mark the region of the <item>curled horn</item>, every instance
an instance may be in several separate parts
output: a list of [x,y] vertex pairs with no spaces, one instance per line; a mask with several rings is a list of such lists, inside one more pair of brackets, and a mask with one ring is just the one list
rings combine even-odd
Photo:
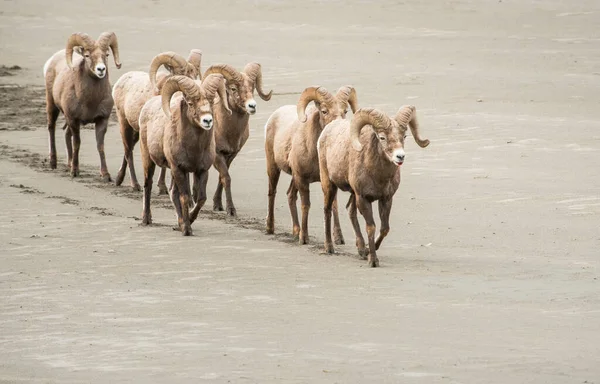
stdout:
[[161,91],[162,103],[162,108],[166,116],[170,118],[171,117],[170,108],[170,102],[174,93],[181,91],[186,99],[198,99],[201,95],[201,88],[189,77],[181,75],[175,75],[170,77],[169,77],[163,86]]
[[118,43],[117,38],[114,32],[103,32],[98,39],[98,45],[106,50],[110,47],[112,51],[114,57],[114,61],[117,68],[120,69],[122,65],[120,61]]
[[95,46],[95,42],[90,36],[85,33],[73,33],[69,38],[67,42],[66,49],[66,60],[69,68],[73,68],[72,59],[74,47],[82,46],[85,49],[91,50]]
[[243,81],[242,75],[234,68],[230,65],[226,64],[217,64],[209,67],[204,74],[204,78],[211,74],[217,73],[223,75],[225,79],[229,82],[233,82],[239,84],[241,84]]
[[427,147],[430,143],[430,140],[421,138],[419,130],[419,126],[416,115],[416,110],[414,106],[410,105],[406,105],[401,107],[394,118],[399,125],[403,127],[409,126],[415,141],[419,146],[423,148]]
[[168,51],[159,54],[154,57],[151,63],[149,72],[149,76],[152,86],[155,90],[159,90],[156,86],[156,76],[159,68],[162,65],[168,66],[168,70],[169,69],[172,75],[183,75],[186,69],[188,64],[186,60],[181,56],[172,51]]
[[365,125],[371,125],[376,129],[387,129],[392,123],[390,118],[382,112],[373,108],[364,108],[358,110],[353,117],[350,128],[350,134],[352,145],[355,150],[359,151],[363,148],[360,142],[360,132]]
[[336,94],[336,98],[346,106],[346,104],[349,104],[354,114],[357,111],[358,107],[357,95],[354,86],[347,85],[339,88],[338,92]]
[[231,116],[232,112],[229,107],[226,93],[225,80],[222,74],[218,74],[214,73],[216,74],[211,74],[204,78],[201,86],[207,98],[213,102],[217,93],[218,95],[225,108]]
[[261,98],[265,101],[270,101],[273,92],[272,90],[267,94],[264,93],[262,86],[262,75],[261,64],[253,62],[255,63],[248,63],[245,67],[243,71],[251,80],[255,85],[257,92]]
[[[192,49],[189,55],[187,61],[189,65],[190,63],[194,70],[194,73],[197,74],[199,80],[202,80],[201,66],[202,52],[201,50],[197,49]],[[197,76],[193,76],[194,78]]]
[[319,103],[325,102],[329,101],[332,97],[328,90],[326,88],[318,86],[313,86],[307,88],[303,91],[297,104],[297,112],[298,118],[300,122],[306,122],[307,118],[305,111],[307,106],[311,101],[315,101]]

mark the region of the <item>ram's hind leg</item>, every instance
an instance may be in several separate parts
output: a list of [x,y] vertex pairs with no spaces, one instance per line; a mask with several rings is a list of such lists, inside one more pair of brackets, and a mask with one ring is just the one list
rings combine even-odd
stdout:
[[57,169],[57,158],[55,136],[56,121],[57,121],[60,111],[54,104],[51,92],[46,91],[46,107],[48,128],[49,140],[49,160],[51,169]]
[[268,194],[268,211],[266,221],[266,230],[267,234],[274,234],[274,208],[278,182],[280,177],[281,171],[277,166],[273,164],[268,166],[267,171],[269,181]]
[[150,158],[148,154],[146,154],[142,149],[142,159],[144,171],[144,179],[143,202],[142,225],[148,225],[152,223],[151,207],[150,206],[153,177],[156,165]]
[[334,222],[333,223],[334,231],[333,235],[334,239],[334,243],[337,245],[341,245],[345,244],[345,243],[339,219],[339,214],[337,197],[337,195],[335,199],[334,199],[332,207],[333,217]]
[[69,168],[71,168],[73,159],[73,144],[72,139],[73,135],[71,129],[66,123],[64,128],[65,132],[65,140],[67,156],[67,163]]
[[72,136],[73,156],[71,164],[71,176],[76,178],[79,174],[79,155],[81,142],[80,133],[80,125],[79,121],[74,121],[72,122],[68,122],[67,130],[71,130]]
[[298,217],[297,202],[298,190],[295,183],[293,177],[287,191],[288,202],[292,223],[292,234],[295,240],[299,238],[300,230],[299,218]]
[[169,193],[169,192],[166,186],[166,167],[162,167],[160,171],[159,178],[157,184],[157,185],[159,189],[158,194],[160,195],[164,195]]
[[325,251],[328,253],[334,253],[334,248],[332,240],[331,226],[332,206],[337,194],[337,186],[333,184],[330,180],[322,177],[321,182],[322,187],[324,196],[324,212],[325,234]]
[[311,206],[309,184],[298,178],[298,189],[300,193],[301,200],[302,220],[301,228],[299,236],[299,244],[309,244],[308,225],[308,219],[310,207]]

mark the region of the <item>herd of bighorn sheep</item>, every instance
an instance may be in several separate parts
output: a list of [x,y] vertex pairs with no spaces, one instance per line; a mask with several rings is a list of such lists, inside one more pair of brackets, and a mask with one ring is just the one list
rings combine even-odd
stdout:
[[[235,216],[229,169],[250,135],[249,118],[257,112],[254,91],[265,101],[270,101],[273,92],[263,90],[261,64],[254,62],[248,63],[241,72],[227,64],[213,64],[202,74],[202,51],[192,49],[187,59],[172,51],[157,54],[152,60],[148,72],[132,71],[121,76],[111,89],[107,60],[111,51],[116,67],[121,68],[117,36],[112,32],[104,32],[95,40],[85,33],[74,33],[67,40],[66,49],[57,52],[44,64],[50,157],[50,168],[57,168],[55,129],[59,112],[63,113],[68,166],[73,177],[79,174],[80,126],[94,122],[101,177],[106,182],[112,181],[105,160],[104,140],[113,106],[116,110],[124,151],[123,160],[115,181],[117,186],[121,185],[128,168],[132,189],[140,191],[133,160],[133,148],[139,140],[144,174],[142,225],[152,224],[150,204],[153,179],[156,166],[161,168],[158,184],[159,194],[169,194],[175,209],[179,228],[184,236],[192,235],[191,227],[207,199],[206,187],[210,168],[214,167],[220,176],[213,200],[213,209],[223,211],[222,193],[225,189],[227,215]],[[346,205],[355,234],[358,253],[373,267],[380,265],[376,252],[390,229],[389,220],[394,195],[400,184],[400,167],[405,159],[404,143],[408,128],[419,147],[429,146],[429,140],[421,137],[414,106],[402,106],[393,118],[374,108],[359,108],[357,94],[353,86],[344,85],[334,94],[319,85],[304,89],[296,105],[285,105],[274,111],[265,125],[265,148],[268,183],[267,234],[274,234],[274,211],[277,186],[281,171],[292,176],[287,195],[292,222],[292,233],[302,245],[308,243],[309,184],[321,182],[324,199],[325,251],[334,253],[334,244],[345,244],[338,214],[337,189],[349,192],[351,197]],[[372,206],[373,201],[378,201],[381,228],[377,238]],[[361,232],[356,211],[364,217],[367,230],[367,244]],[[300,193],[302,219],[300,224],[297,207],[297,195]],[[167,167],[171,172],[171,184],[168,190],[165,182]],[[351,121],[346,118],[349,107],[353,113]],[[332,213],[334,221],[333,241],[331,230]],[[158,72],[162,65],[168,71]]]

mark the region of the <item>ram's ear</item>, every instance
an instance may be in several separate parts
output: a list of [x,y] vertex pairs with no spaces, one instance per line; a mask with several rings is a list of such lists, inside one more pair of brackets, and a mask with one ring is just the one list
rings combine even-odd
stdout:
[[77,46],[73,48],[73,51],[78,54],[82,56],[84,51],[82,46]]

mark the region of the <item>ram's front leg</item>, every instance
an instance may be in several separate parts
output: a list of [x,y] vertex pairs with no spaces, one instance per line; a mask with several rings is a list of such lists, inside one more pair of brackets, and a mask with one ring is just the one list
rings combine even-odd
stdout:
[[75,120],[76,121],[69,122],[67,129],[70,129],[72,134],[72,143],[73,157],[71,163],[71,176],[75,177],[79,176],[79,155],[81,142],[80,135],[80,122]]
[[356,196],[358,197],[357,201],[359,210],[365,219],[366,223],[368,239],[369,247],[368,264],[372,267],[379,267],[379,262],[378,258],[376,254],[375,235],[376,228],[373,216],[372,208],[372,204],[365,198],[361,196]]
[[379,212],[381,223],[380,233],[375,242],[375,246],[378,251],[382,242],[389,232],[390,229],[389,220],[393,200],[390,198],[388,199],[383,199],[379,200],[378,204],[379,208]]
[[107,131],[108,122],[108,118],[98,118],[95,123],[95,129],[97,148],[99,154],[100,160],[100,169],[101,177],[104,182],[110,182],[111,178],[109,173],[107,167],[104,148],[104,141],[105,135]]
[[194,186],[195,200],[196,200],[195,205],[190,215],[190,222],[193,223],[196,219],[201,209],[205,203],[207,199],[206,190],[208,179],[208,169],[203,171],[199,171],[194,174],[193,182]]
[[189,203],[190,197],[189,180],[188,173],[183,170],[176,167],[177,166],[171,165],[171,174],[179,194],[179,209],[181,209],[181,219],[178,220],[183,236],[191,236],[192,232],[190,218]]

